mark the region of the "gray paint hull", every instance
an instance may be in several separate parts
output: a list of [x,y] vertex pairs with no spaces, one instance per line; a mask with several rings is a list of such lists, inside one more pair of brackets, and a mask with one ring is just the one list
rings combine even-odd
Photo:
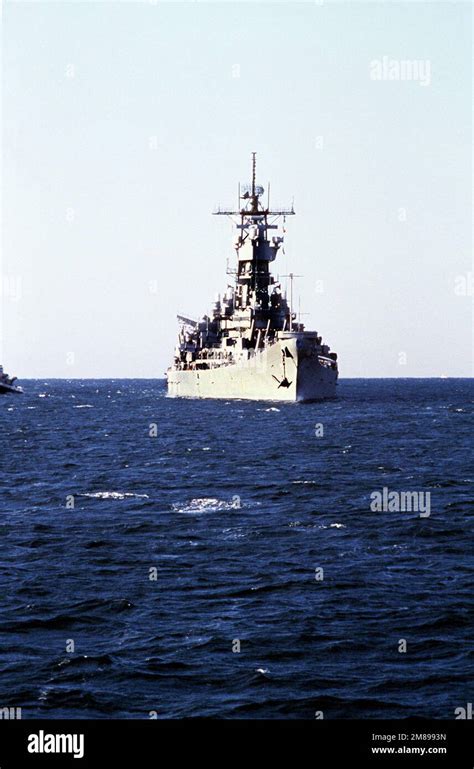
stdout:
[[[243,399],[285,401],[289,402],[319,400],[336,397],[337,370],[322,365],[313,351],[312,344],[303,339],[289,338],[277,342],[244,361],[211,369],[197,370],[183,370],[171,368],[167,371],[168,395],[172,397]],[[278,384],[286,379],[289,386]],[[290,352],[289,356],[284,354],[285,348]]]

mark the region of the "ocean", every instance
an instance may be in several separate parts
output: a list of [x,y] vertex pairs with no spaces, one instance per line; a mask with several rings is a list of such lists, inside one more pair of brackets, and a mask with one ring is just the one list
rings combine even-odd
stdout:
[[[0,397],[1,450],[0,587],[0,708],[21,708],[22,718],[175,718],[190,717],[294,719],[335,718],[455,718],[455,710],[472,701],[473,648],[472,423],[474,397],[472,380],[462,379],[341,380],[336,401],[308,404],[281,404],[268,402],[175,400],[166,398],[163,380],[24,380],[25,395]],[[401,509],[402,492],[411,492],[411,509]],[[385,499],[380,510],[373,500]]]

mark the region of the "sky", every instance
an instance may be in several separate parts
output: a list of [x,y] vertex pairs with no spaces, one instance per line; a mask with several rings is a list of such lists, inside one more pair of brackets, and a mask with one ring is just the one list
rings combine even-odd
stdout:
[[473,376],[472,297],[472,7],[466,2],[173,2],[92,2],[4,2],[2,24],[2,227],[0,363],[19,378],[162,377],[171,360],[177,330],[176,313],[201,317],[227,284],[226,263],[234,259],[231,221],[211,214],[216,205],[235,205],[238,181],[249,182],[251,151],[257,151],[257,179],[265,187],[270,179],[273,204],[294,204],[297,215],[288,220],[285,252],[274,266],[275,274],[298,273],[294,288],[307,328],[317,330],[339,357],[340,377],[402,377]]

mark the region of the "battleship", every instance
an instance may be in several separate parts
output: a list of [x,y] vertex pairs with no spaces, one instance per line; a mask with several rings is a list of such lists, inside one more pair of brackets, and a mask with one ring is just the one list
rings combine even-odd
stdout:
[[338,374],[337,354],[326,345],[317,331],[306,331],[293,307],[293,273],[281,277],[290,279],[290,291],[284,290],[280,278],[271,274],[270,265],[283,247],[286,218],[295,214],[294,207],[271,209],[268,190],[266,206],[263,202],[264,188],[256,182],[256,153],[252,153],[252,184],[239,185],[237,210],[218,207],[214,214],[230,217],[238,230],[234,243],[238,266],[227,268],[227,273],[233,275],[234,281],[221,296],[217,294],[211,313],[197,320],[178,314],[179,330],[173,363],[166,372],[168,397],[242,399],[295,402],[315,401],[335,397]]
[[23,393],[23,389],[19,386],[15,384],[17,377],[10,377],[4,372],[2,364],[0,366],[0,394],[15,393],[19,394]]

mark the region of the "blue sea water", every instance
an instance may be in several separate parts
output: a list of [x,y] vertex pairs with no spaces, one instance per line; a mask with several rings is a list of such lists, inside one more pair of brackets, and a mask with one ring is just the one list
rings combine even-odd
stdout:
[[[22,717],[148,718],[152,710],[160,718],[207,716],[223,718],[313,718],[318,710],[327,718],[401,718],[412,716],[453,719],[455,709],[472,700],[473,561],[472,556],[472,420],[474,396],[472,380],[341,380],[337,400],[317,404],[175,400],[166,398],[164,382],[153,380],[25,381],[25,395],[0,398],[2,447],[0,474],[0,707],[22,707]],[[431,492],[429,517],[415,512],[371,511],[371,493],[383,490]]]

